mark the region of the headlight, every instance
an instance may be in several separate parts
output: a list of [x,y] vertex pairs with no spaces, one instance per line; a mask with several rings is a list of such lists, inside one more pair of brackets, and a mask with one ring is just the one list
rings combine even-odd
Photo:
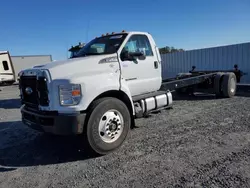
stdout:
[[79,104],[79,103],[81,99],[82,94],[81,93],[81,86],[78,84],[71,84],[67,85],[59,85],[59,92],[60,100],[60,104],[64,106],[75,105]]

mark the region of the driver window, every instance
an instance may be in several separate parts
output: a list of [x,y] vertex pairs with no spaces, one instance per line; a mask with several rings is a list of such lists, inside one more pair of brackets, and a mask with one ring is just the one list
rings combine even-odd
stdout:
[[122,51],[135,52],[142,52],[147,56],[153,56],[153,52],[152,51],[151,46],[147,37],[148,36],[142,35],[134,35],[130,37],[130,38],[124,47]]

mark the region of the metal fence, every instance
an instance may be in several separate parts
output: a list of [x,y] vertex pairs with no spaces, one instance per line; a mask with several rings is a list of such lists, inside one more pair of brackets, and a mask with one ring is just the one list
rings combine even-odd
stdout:
[[170,77],[175,77],[177,73],[190,71],[192,68],[192,66],[196,66],[196,70],[232,70],[235,64],[238,64],[240,70],[248,74],[243,76],[240,83],[250,84],[250,41],[249,43],[245,43],[226,46],[222,46],[218,47],[202,49],[171,53],[167,54],[161,54],[162,62],[162,75],[163,79],[172,78]]

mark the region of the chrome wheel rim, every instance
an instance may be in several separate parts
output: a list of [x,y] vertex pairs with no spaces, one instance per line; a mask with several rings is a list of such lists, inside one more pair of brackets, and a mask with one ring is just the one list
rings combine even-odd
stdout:
[[236,88],[236,82],[234,78],[231,78],[230,83],[230,90],[233,94],[235,92]]
[[121,135],[123,131],[124,127],[124,121],[123,117],[120,112],[114,109],[112,109],[103,114],[103,115],[100,120],[99,125],[99,135],[102,140],[107,143],[112,143],[116,141]]

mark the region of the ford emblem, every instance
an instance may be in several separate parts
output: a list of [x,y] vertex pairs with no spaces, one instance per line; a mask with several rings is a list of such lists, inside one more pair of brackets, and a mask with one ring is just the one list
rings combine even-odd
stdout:
[[28,87],[25,89],[25,91],[27,95],[31,95],[33,91],[32,88]]

